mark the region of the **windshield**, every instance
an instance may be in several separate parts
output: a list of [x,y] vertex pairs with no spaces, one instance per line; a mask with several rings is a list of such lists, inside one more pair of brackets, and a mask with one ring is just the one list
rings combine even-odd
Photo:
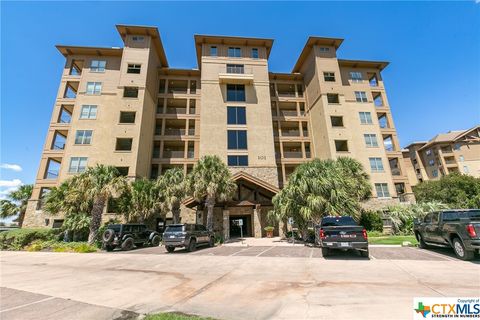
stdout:
[[357,226],[356,222],[355,221],[352,217],[347,216],[345,217],[326,217],[322,219],[322,223],[320,224],[324,227],[333,226]]
[[166,232],[183,232],[184,228],[184,226],[182,225],[170,225],[169,227],[168,225],[165,231]]
[[111,229],[115,231],[116,232],[120,232],[121,227],[122,226],[117,224],[115,225],[110,225],[106,228],[109,229]]

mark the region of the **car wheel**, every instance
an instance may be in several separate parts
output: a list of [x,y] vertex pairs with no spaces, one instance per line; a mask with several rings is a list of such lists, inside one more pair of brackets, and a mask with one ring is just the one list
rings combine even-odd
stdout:
[[419,243],[418,247],[422,249],[426,249],[430,247],[425,243],[421,234],[419,233],[417,233],[417,238]]
[[367,249],[368,250],[363,251],[365,250],[360,251],[360,253],[362,257],[367,257],[368,259],[369,255],[369,250]]
[[122,250],[127,251],[133,249],[134,245],[134,240],[132,238],[128,238],[124,240],[121,246]]
[[330,255],[330,249],[328,248],[322,248],[322,256],[325,257]]
[[109,252],[113,251],[115,247],[116,246],[110,245],[106,245],[105,248],[106,251]]
[[150,242],[151,246],[159,246],[160,242],[160,236],[158,235],[154,235]]
[[214,247],[215,245],[215,240],[213,236],[211,237],[210,238],[209,243],[209,247]]
[[191,239],[188,246],[187,251],[191,252],[196,250],[196,241],[195,239]]
[[171,246],[166,246],[166,248],[167,252],[172,253],[175,249],[175,247]]
[[462,241],[458,238],[454,238],[453,241],[453,248],[458,258],[462,260],[469,260],[473,259],[474,255],[474,251],[467,251]]

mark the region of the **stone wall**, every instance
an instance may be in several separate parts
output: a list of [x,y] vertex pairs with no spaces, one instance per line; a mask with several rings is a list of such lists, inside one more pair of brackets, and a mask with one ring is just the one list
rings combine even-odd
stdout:
[[278,177],[277,167],[232,167],[231,166],[230,171],[234,174],[238,172],[244,172],[255,177],[264,181],[272,185],[277,187],[279,186]]

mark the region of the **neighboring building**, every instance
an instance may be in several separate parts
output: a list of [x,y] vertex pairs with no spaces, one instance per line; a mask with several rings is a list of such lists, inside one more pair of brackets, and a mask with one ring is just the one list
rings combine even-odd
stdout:
[[475,177],[480,177],[480,127],[478,125],[470,129],[461,131],[453,131],[439,134],[427,142],[415,142],[407,146],[402,152],[406,170],[410,185],[415,185],[423,181],[432,180],[436,180],[450,173],[457,172],[474,176]]
[[[215,228],[227,237],[239,231],[238,220],[242,221],[245,235],[263,236],[267,211],[272,208],[271,199],[286,182],[297,165],[314,158],[333,159],[342,156],[350,156],[360,161],[370,175],[373,188],[372,200],[376,203],[397,201],[411,192],[381,73],[388,63],[381,62],[337,59],[337,51],[343,40],[310,36],[291,73],[269,72],[268,61],[273,43],[272,39],[198,35],[194,37],[199,69],[174,69],[169,66],[157,28],[119,25],[117,29],[125,43],[123,48],[56,46],[66,60],[33,194],[29,204],[25,226],[61,224],[61,217],[51,217],[42,212],[42,197],[51,187],[97,163],[113,165],[129,178],[144,177],[154,178],[171,167],[182,167],[188,174],[199,157],[210,154],[218,155],[229,165],[239,188],[233,202],[215,207]],[[190,200],[182,212],[183,221],[205,221],[202,205]]]

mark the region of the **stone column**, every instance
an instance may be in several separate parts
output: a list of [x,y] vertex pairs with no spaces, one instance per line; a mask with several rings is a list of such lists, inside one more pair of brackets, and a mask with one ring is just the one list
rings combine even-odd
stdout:
[[283,220],[280,220],[278,224],[279,232],[279,237],[281,238],[285,238],[286,233],[285,232],[285,224]]
[[229,240],[230,236],[229,234],[230,226],[229,214],[229,210],[223,210],[223,231],[224,241],[225,241]]
[[262,236],[261,216],[261,209],[260,205],[258,205],[254,208],[253,213],[254,233],[254,237],[259,238],[263,237]]

